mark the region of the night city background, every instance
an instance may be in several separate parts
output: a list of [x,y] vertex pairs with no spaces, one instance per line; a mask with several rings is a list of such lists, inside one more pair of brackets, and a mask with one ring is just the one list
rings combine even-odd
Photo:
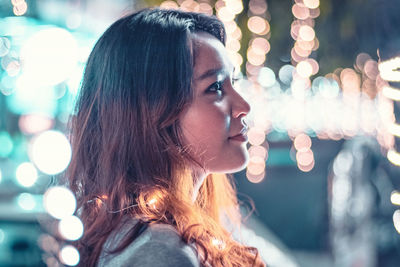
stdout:
[[245,170],[234,175],[245,215],[251,208],[251,198],[256,209],[247,221],[250,244],[257,247],[269,266],[312,266],[391,267],[400,266],[400,6],[400,0],[188,0],[169,1],[149,0],[0,0],[0,266],[76,266],[79,262],[79,253],[69,242],[80,238],[84,230],[75,210],[75,198],[65,187],[51,187],[68,165],[71,155],[66,126],[77,94],[87,58],[96,40],[112,22],[124,15],[144,7],[158,6],[214,14],[224,22],[228,36],[226,46],[240,78],[237,89],[251,104],[249,139],[250,162]]

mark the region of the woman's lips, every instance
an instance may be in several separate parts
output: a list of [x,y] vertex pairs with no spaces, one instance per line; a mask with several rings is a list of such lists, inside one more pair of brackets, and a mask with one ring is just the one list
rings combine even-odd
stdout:
[[231,137],[229,137],[229,140],[232,140],[242,142],[247,142],[248,140],[248,138],[246,134],[242,134],[242,133]]

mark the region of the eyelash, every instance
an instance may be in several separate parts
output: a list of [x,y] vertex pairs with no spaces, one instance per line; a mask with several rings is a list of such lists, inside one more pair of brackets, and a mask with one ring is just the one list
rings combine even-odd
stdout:
[[[218,81],[216,82],[209,87],[207,91],[213,93],[219,91],[223,92],[223,83],[225,82],[221,81]],[[232,87],[237,81],[241,80],[238,78],[232,78]]]
[[219,91],[223,92],[223,88],[222,90],[223,85],[223,81],[218,81],[214,83],[208,88],[208,90],[207,91],[211,93],[215,93],[215,92]]

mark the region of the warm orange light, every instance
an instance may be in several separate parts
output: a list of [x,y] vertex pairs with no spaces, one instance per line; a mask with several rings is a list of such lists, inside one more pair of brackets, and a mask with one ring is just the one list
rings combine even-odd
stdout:
[[268,32],[270,27],[268,22],[264,19],[258,16],[252,16],[254,17],[250,17],[247,24],[250,31],[257,34],[260,34],[266,31]]
[[13,6],[13,12],[16,16],[20,16],[24,15],[27,11],[27,9],[28,7],[26,2],[24,1],[18,1],[18,3],[17,4]]
[[243,5],[241,0],[233,0],[229,1],[226,1],[227,8],[234,14],[240,14],[243,10]]
[[180,6],[180,9],[184,11],[194,12],[198,12],[199,10],[199,4],[193,0],[186,0],[182,2]]
[[293,15],[298,19],[304,20],[305,19],[309,17],[310,15],[309,9],[305,6],[301,4],[297,3],[293,5],[292,10]]
[[320,13],[320,9],[318,8],[314,8],[316,9],[310,9],[310,18],[316,19],[315,18],[319,17]]
[[300,45],[296,42],[294,46],[294,48],[296,52],[299,56],[304,57],[304,58],[309,56],[311,53],[311,48],[310,50],[306,50],[299,46]]
[[263,172],[257,175],[252,174],[247,171],[246,174],[246,176],[250,182],[255,183],[259,183],[264,180],[265,176],[265,172]]
[[251,162],[250,162],[247,167],[247,172],[255,176],[261,175],[264,171],[265,169],[265,165],[260,163],[258,164]]
[[256,53],[256,51],[255,51],[250,47],[247,52],[247,60],[253,65],[258,66],[262,65],[265,61],[265,55],[261,55]]
[[249,2],[249,10],[255,15],[262,15],[267,9],[267,5],[266,1],[254,1],[254,0]]
[[213,10],[211,6],[207,3],[200,3],[199,6],[199,12],[202,13],[206,14],[210,16],[213,15]]
[[26,114],[24,115],[23,115],[19,118],[18,123],[19,127],[23,133],[28,134],[36,134],[50,129],[54,126],[55,120],[47,116],[40,114]]
[[306,59],[306,57],[303,57],[297,54],[295,48],[292,48],[291,51],[291,57],[295,62],[299,62]]
[[307,135],[303,133],[302,133],[298,135],[297,135],[294,140],[293,142],[294,146],[297,151],[306,151],[310,149],[311,147],[312,142],[310,137]]
[[312,75],[313,75],[317,74],[319,70],[319,66],[318,62],[314,59],[310,58],[309,57],[306,61],[311,65],[312,69]]
[[296,70],[299,75],[304,78],[307,78],[311,76],[313,72],[313,69],[311,65],[308,61],[302,61],[298,63],[296,67]]
[[340,74],[340,79],[342,83],[342,88],[345,93],[348,92],[359,92],[360,90],[360,81],[361,81],[359,76],[353,69],[347,68],[346,67]]
[[238,40],[234,39],[228,39],[226,43],[226,48],[229,50],[234,52],[238,52],[240,49],[240,42]]
[[179,8],[178,4],[174,1],[167,0],[167,1],[162,2],[160,6],[160,8],[165,9],[177,9]]
[[303,0],[304,5],[309,8],[312,9],[318,8],[320,3],[319,0]]
[[359,71],[363,71],[364,70],[364,66],[367,61],[368,60],[372,58],[366,53],[361,53],[357,55],[356,59],[356,63],[355,63],[357,68],[358,68]]
[[248,138],[250,144],[257,146],[257,145],[261,145],[265,140],[265,135],[264,131],[258,128],[255,127],[251,127],[247,134]]
[[242,57],[239,53],[235,52],[232,52],[228,51],[228,55],[230,59],[235,67],[239,67],[241,66],[243,62],[243,58]]
[[371,59],[370,59],[366,61],[364,65],[364,71],[368,78],[374,81],[379,73],[378,67],[378,63],[375,61]]
[[302,25],[299,30],[299,36],[302,40],[307,41],[312,41],[315,37],[315,32],[313,28],[307,25]]
[[217,12],[217,17],[222,21],[231,21],[235,18],[235,14],[228,8],[225,6],[223,7],[221,7]]
[[[265,54],[269,52],[270,50],[270,44],[267,39],[261,37],[257,37],[251,41],[251,45],[257,54]],[[261,52],[256,52],[259,50]]]
[[316,161],[312,161],[309,165],[301,165],[299,164],[297,165],[300,170],[304,172],[308,172],[312,170],[314,168],[315,162]]
[[267,149],[262,146],[251,146],[248,151],[250,156],[251,157],[256,156],[264,159],[265,160],[266,160],[268,156],[268,152]]

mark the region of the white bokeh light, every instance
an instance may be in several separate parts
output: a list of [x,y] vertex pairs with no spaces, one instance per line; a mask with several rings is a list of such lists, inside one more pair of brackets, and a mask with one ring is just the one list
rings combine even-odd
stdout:
[[71,33],[64,29],[53,27],[38,31],[25,43],[21,50],[21,59],[23,63],[23,74],[34,84],[43,86],[48,85],[55,85],[69,78],[76,66],[78,61],[78,47],[76,39],[73,37]]
[[62,219],[72,215],[75,211],[76,205],[76,200],[73,194],[68,188],[59,186],[55,186],[48,189],[45,193],[43,199],[43,203],[46,210],[50,215],[58,219]]
[[30,148],[30,154],[31,159],[38,169],[43,172],[50,175],[56,174],[64,171],[70,162],[72,153],[70,144],[66,137],[63,133],[56,131],[46,131],[35,137],[32,141]]
[[16,178],[19,184],[25,187],[30,187],[34,185],[37,180],[38,176],[37,171],[35,167],[32,163],[28,162],[24,162],[19,165],[16,170]]
[[66,245],[60,250],[59,255],[60,261],[64,264],[70,266],[74,266],[78,264],[80,260],[80,256],[78,251],[75,247],[70,245]]
[[83,225],[81,221],[78,217],[72,215],[64,218],[60,221],[58,226],[58,230],[60,234],[64,239],[73,241],[79,239],[82,235],[84,230]]
[[31,194],[27,193],[22,193],[18,195],[17,200],[18,205],[24,210],[25,210],[29,211],[34,209],[36,206],[36,202],[34,198]]

